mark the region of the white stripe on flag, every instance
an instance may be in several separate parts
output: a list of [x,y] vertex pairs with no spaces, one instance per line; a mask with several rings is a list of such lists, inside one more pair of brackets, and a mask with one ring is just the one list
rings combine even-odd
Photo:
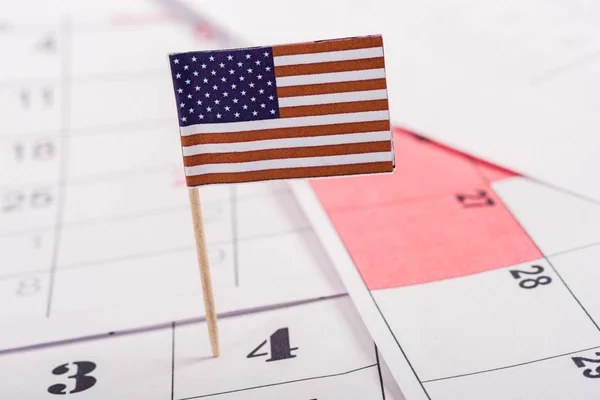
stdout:
[[386,162],[390,162],[393,156],[392,152],[377,152],[373,153],[354,154],[317,157],[294,158],[284,159],[266,160],[247,162],[220,164],[208,164],[188,167],[184,167],[186,176],[191,176],[215,173],[230,173],[256,171],[274,169],[314,167],[324,166],[347,165],[363,163]]
[[381,111],[373,111],[350,113],[334,114],[315,116],[284,118],[226,123],[198,124],[180,127],[180,134],[183,136],[206,133],[228,133],[269,129],[287,128],[335,124],[342,123],[350,123],[372,121],[389,120],[389,110],[383,110]]
[[281,87],[303,85],[325,83],[330,83],[348,81],[355,81],[385,78],[385,68],[377,68],[373,69],[329,73],[302,75],[280,77],[276,77],[276,83],[277,87]]
[[376,132],[354,133],[345,134],[277,139],[262,140],[247,142],[228,143],[204,144],[182,147],[184,156],[191,156],[201,154],[240,152],[261,150],[317,146],[332,145],[386,141],[391,141],[392,136],[390,131],[380,131]]
[[348,50],[317,53],[278,56],[274,57],[274,66],[280,66],[327,62],[349,60],[363,59],[383,57],[383,47],[376,47],[372,48],[368,48]]
[[350,92],[337,93],[314,95],[278,98],[279,107],[284,107],[308,105],[315,105],[346,102],[357,101],[377,100],[382,99],[387,99],[387,89],[382,89],[376,90]]

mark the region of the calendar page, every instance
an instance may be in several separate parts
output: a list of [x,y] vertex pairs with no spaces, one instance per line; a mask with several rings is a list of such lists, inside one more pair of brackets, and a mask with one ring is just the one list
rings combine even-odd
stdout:
[[[597,111],[600,69],[600,7],[598,2],[582,0],[508,0],[504,1],[430,0],[344,0],[289,2],[266,0],[243,2],[235,0],[194,2],[206,15],[255,44],[319,40],[330,38],[379,34],[383,36],[391,119],[394,123],[469,154],[569,191],[600,201],[600,185],[596,184],[596,172],[600,167],[597,151],[600,146],[600,115]],[[269,11],[276,18],[265,18],[265,9]]]
[[[222,46],[208,27],[176,18],[162,7],[141,3],[138,13],[132,1],[124,5],[93,5],[94,16],[63,8],[56,18],[35,14],[36,20],[2,17],[0,79],[0,209],[0,316],[0,349],[5,350],[115,332],[203,319],[204,309],[188,195],[184,180],[177,116],[167,58],[169,52]],[[345,294],[345,290],[316,236],[285,181],[253,184],[205,186],[200,191],[217,312],[220,316]]]
[[282,398],[296,400],[325,399],[380,400],[403,400],[402,395],[349,298],[330,299],[254,313],[219,318],[221,354],[217,359],[212,356],[204,322],[172,322],[168,326],[125,333],[120,332],[100,338],[86,339],[0,354],[0,372],[5,376],[0,392],[2,398],[19,399],[54,399],[63,397],[90,400],[119,399],[172,400],[209,399],[248,399],[253,400]]
[[459,153],[404,130],[396,129],[394,135],[396,154],[396,172],[387,175],[340,178],[294,183],[294,189],[332,258],[361,315],[388,364],[406,399],[591,399],[600,397],[600,310],[597,286],[600,281],[600,205]]

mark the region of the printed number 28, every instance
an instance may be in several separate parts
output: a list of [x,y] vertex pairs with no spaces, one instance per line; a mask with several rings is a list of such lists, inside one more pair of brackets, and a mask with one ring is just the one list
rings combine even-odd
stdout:
[[539,285],[546,285],[552,282],[552,279],[548,276],[538,276],[534,279],[535,278],[530,278],[526,279],[521,275],[538,275],[544,272],[544,267],[537,265],[532,265],[531,267],[534,271],[514,270],[510,270],[511,275],[516,279],[520,280],[519,285],[522,288],[527,289],[531,289],[535,288]]

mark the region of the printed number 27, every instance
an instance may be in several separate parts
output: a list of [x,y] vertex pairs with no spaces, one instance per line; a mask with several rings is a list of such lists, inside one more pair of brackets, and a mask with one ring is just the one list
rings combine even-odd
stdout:
[[[596,363],[600,364],[600,359],[596,359],[580,357],[572,357],[573,361],[578,368],[583,368],[587,366],[586,363]],[[590,378],[600,378],[600,366],[595,367],[595,371],[591,368],[586,368],[583,372],[583,376]],[[596,356],[600,356],[600,352],[595,352]]]
[[520,279],[519,286],[522,288],[527,289],[531,289],[535,288],[539,285],[546,285],[552,282],[551,278],[547,276],[539,276],[535,278],[524,279],[521,275],[538,275],[544,272],[544,267],[537,265],[532,265],[531,268],[535,271],[514,270],[510,270],[511,275],[516,279]]

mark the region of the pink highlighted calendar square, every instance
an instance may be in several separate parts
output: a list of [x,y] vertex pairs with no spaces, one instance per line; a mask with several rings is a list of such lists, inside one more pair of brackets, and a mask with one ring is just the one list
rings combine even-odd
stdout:
[[[423,201],[340,212],[331,212],[329,216],[367,286],[371,290],[412,285],[467,275],[521,263],[542,257],[541,253],[493,192],[482,187],[461,191],[456,195],[448,195]],[[476,196],[467,202],[461,202],[456,196],[485,192],[485,196]]]
[[478,171],[473,168],[473,161],[469,158],[404,131],[398,129],[394,131],[394,142],[396,165],[395,171],[390,174],[321,179],[310,181],[322,202],[326,210],[338,210],[369,206],[391,204],[404,201],[416,201],[449,193],[457,188],[480,184],[484,182]]

